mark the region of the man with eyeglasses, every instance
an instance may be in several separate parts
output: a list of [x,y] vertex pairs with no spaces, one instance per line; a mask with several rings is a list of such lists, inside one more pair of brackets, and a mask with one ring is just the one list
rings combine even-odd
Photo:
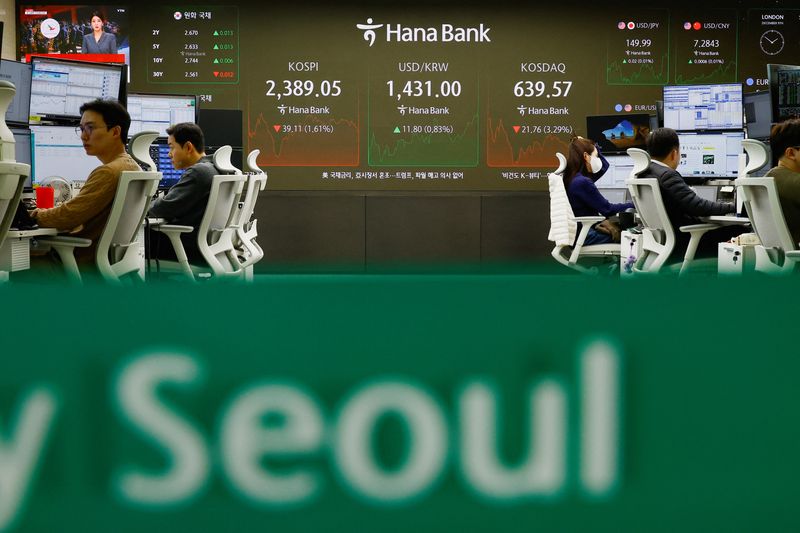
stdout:
[[770,142],[774,166],[766,175],[774,179],[785,221],[794,242],[800,242],[800,119],[791,119],[774,125],[771,131]]
[[80,262],[93,261],[96,243],[108,219],[120,176],[123,171],[137,171],[141,170],[137,163],[126,153],[125,145],[131,120],[127,111],[117,100],[104,100],[98,99],[83,104],[80,108],[81,117],[80,125],[76,127],[76,134],[81,138],[86,154],[97,157],[102,164],[92,171],[78,194],[73,198],[57,207],[49,209],[35,209],[30,213],[40,227],[55,228],[72,236],[90,239],[94,242],[90,248],[76,248],[76,259]]

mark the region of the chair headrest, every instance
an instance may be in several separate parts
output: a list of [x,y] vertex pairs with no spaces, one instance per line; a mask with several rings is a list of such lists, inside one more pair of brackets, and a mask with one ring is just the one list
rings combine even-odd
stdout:
[[150,147],[152,143],[160,134],[154,131],[142,131],[131,137],[129,144],[129,152],[132,158],[141,166],[145,166],[151,171],[156,171],[157,167],[150,154]]
[[650,165],[651,159],[647,151],[637,148],[629,148],[627,151],[628,155],[633,159],[634,165],[629,178],[634,178],[646,169]]
[[259,168],[257,163],[257,159],[260,153],[260,149],[253,149],[250,153],[247,158],[245,164],[245,171],[251,173],[256,174],[260,174],[264,172]]
[[565,156],[559,152],[556,152],[556,156],[559,162],[558,168],[553,173],[556,174],[562,175],[565,170],[567,165],[567,161]]
[[231,159],[233,148],[229,145],[225,145],[217,149],[213,154],[213,161],[216,168],[225,173],[234,174],[241,174],[241,171],[232,164]]
[[770,151],[768,146],[763,142],[753,139],[746,139],[742,141],[742,146],[748,157],[748,161],[745,168],[745,175],[750,175],[763,167],[770,161]]

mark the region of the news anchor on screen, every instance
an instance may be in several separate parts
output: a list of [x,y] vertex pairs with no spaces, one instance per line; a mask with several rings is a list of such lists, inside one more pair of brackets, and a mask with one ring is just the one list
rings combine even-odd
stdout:
[[117,54],[117,48],[116,37],[111,33],[103,31],[103,26],[105,22],[100,12],[95,11],[92,15],[91,20],[92,33],[84,35],[81,51],[86,54]]

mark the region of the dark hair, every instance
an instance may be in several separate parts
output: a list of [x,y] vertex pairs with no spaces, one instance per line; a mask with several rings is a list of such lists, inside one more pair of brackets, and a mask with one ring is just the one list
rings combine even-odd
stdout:
[[800,147],[800,119],[795,118],[773,125],[770,136],[770,143],[773,162],[773,166],[777,166],[779,159],[784,156],[787,149],[791,147]]
[[585,170],[585,164],[584,153],[591,154],[596,148],[595,144],[592,140],[580,137],[573,137],[570,142],[567,157],[567,165],[563,177],[565,187],[569,187],[570,183],[577,174]]
[[205,149],[204,138],[203,132],[199,126],[193,123],[188,123],[186,122],[173,125],[166,129],[167,134],[173,136],[176,142],[182,146],[187,142],[191,142],[197,152],[203,153]]
[[80,107],[79,111],[82,115],[86,111],[93,111],[99,113],[103,118],[106,124],[109,129],[117,126],[121,126],[121,133],[120,137],[123,144],[127,143],[128,133],[131,121],[130,117],[126,109],[116,99],[96,99],[85,103]]
[[102,13],[99,11],[93,11],[90,17],[90,23],[92,18],[97,17],[103,22],[104,22],[105,24],[106,20]]
[[676,131],[670,128],[657,128],[646,138],[646,147],[647,151],[652,158],[660,160],[665,158],[671,153],[673,149],[680,149],[680,143],[678,135]]

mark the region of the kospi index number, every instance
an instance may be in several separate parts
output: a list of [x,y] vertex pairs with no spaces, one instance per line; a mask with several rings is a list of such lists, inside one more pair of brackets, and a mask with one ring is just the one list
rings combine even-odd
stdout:
[[152,83],[234,84],[239,82],[239,30],[238,9],[234,6],[208,6],[204,7],[183,8],[165,7],[156,10],[156,23],[151,31],[150,56],[148,60],[148,80]]

